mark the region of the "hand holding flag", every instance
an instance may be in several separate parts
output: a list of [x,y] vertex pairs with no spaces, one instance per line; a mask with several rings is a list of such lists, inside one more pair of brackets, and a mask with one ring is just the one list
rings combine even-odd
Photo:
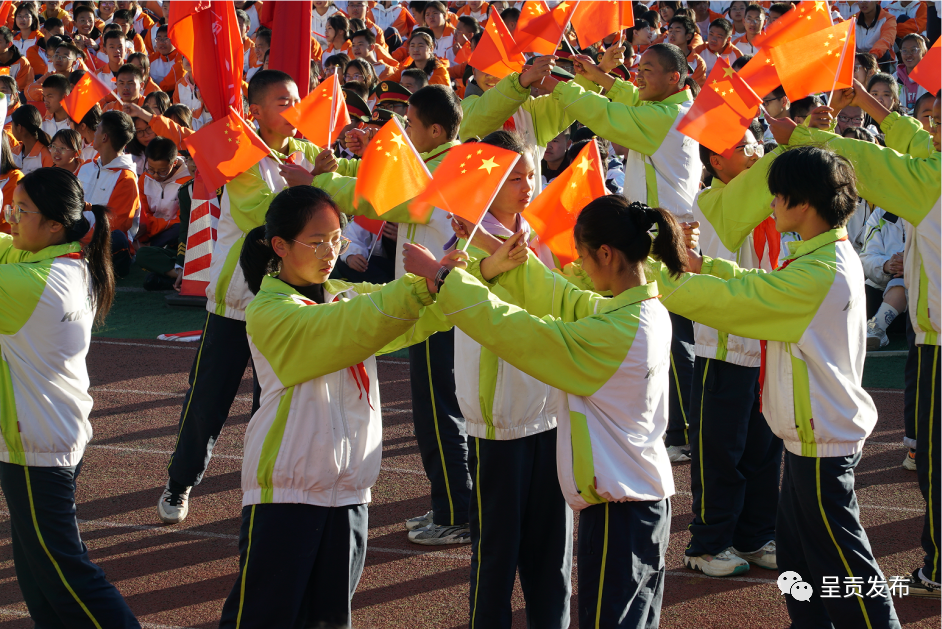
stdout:
[[478,45],[471,54],[468,64],[472,67],[498,78],[503,78],[514,72],[522,72],[526,60],[522,54],[511,52],[517,44],[498,13],[494,11],[488,21]]
[[314,144],[323,148],[329,148],[341,129],[351,122],[345,99],[336,71],[323,83],[319,85],[292,108],[282,112],[282,116]]
[[393,118],[383,126],[370,142],[364,152],[357,176],[354,192],[354,204],[358,203],[361,199],[370,203],[377,215],[381,215],[401,204],[420,195],[432,181],[432,176],[397,119]]
[[512,53],[534,52],[544,55],[554,54],[563,38],[578,3],[574,1],[565,0],[550,11],[532,19],[522,27],[518,24],[516,31],[517,46]]
[[853,86],[853,75],[855,43],[855,19],[849,20],[774,47],[769,51],[784,89],[790,100],[795,101],[814,93]]
[[614,33],[618,33],[634,25],[634,20],[631,2],[620,2],[616,0],[590,1],[578,2],[571,20],[581,48],[586,48]]

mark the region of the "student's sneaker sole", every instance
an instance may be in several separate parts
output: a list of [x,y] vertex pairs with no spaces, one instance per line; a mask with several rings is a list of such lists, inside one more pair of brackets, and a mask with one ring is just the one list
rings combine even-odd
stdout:
[[909,591],[908,596],[914,597],[935,599],[940,601],[940,585],[932,584],[921,577],[921,569],[917,568],[910,576],[907,583]]
[[411,518],[405,522],[405,527],[407,531],[411,531],[428,526],[433,523],[433,511],[431,510],[424,515]]
[[691,460],[689,446],[667,446],[667,452],[671,463],[674,464],[688,462]]
[[453,526],[442,526],[431,524],[429,525],[409,532],[408,537],[411,542],[422,545],[436,546],[439,545],[466,544],[471,542],[470,529],[468,524]]
[[917,471],[917,468],[915,460],[915,454],[913,451],[909,451],[906,456],[901,466],[905,469],[909,471]]
[[717,555],[684,556],[683,561],[685,566],[690,569],[699,571],[708,576],[721,578],[743,574],[750,569],[749,562],[733,553],[730,548]]
[[770,570],[778,570],[777,563],[776,546],[774,541],[770,541],[759,549],[753,552],[741,552],[734,548],[731,549],[733,553],[737,555],[751,564]]

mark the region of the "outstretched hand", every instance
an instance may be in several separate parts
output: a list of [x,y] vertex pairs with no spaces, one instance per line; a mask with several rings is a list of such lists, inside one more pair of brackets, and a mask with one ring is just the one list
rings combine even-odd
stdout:
[[824,105],[815,108],[807,115],[809,127],[824,130],[830,130],[834,117],[834,113],[841,110]]
[[502,243],[500,239],[492,235],[482,226],[478,226],[476,232],[473,223],[455,214],[451,214],[451,225],[454,232],[458,238],[467,241],[471,234],[474,233],[474,237],[470,244],[475,247],[492,254],[499,248]]
[[500,274],[516,268],[527,261],[529,254],[526,239],[522,230],[505,240],[496,251],[486,258],[482,259],[480,267],[483,278],[489,281]]
[[779,118],[773,118],[766,111],[765,119],[778,145],[787,145],[793,132],[797,125],[794,121],[787,117]]
[[697,274],[701,273],[703,260],[702,256],[692,249],[688,249],[687,254],[687,263],[685,269],[686,272]]

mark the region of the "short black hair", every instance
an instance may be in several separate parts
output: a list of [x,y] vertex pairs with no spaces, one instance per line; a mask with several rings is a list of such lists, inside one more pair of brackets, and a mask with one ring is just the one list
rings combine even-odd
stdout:
[[765,15],[763,8],[759,5],[754,3],[749,3],[745,9],[745,13],[752,11],[758,11],[761,15]]
[[144,80],[144,73],[143,69],[133,64],[129,63],[124,63],[119,69],[115,77],[125,74],[133,74],[141,83],[143,86]]
[[359,30],[353,33],[350,38],[352,40],[358,37],[362,37],[367,41],[369,45],[374,45],[376,42],[376,37],[371,30],[367,29],[362,29],[364,30]]
[[73,19],[77,20],[80,14],[91,13],[94,17],[95,13],[95,9],[93,7],[86,5],[78,5],[74,6],[73,13]]
[[731,68],[735,71],[738,72],[744,67],[753,59],[753,55],[743,55],[738,58],[731,64]]
[[59,27],[64,27],[64,24],[61,19],[56,17],[47,18],[43,24],[43,28],[48,31],[54,28]]
[[251,23],[250,18],[246,11],[242,9],[236,9],[235,12],[238,21],[239,21],[245,26],[250,26]]
[[135,133],[135,128],[132,118],[127,114],[122,111],[113,110],[104,113],[101,117],[100,124],[103,134],[108,137],[112,147],[117,152],[121,152],[134,137]]
[[172,140],[162,137],[157,137],[152,139],[145,149],[144,153],[146,158],[152,160],[173,162],[176,158],[178,153],[176,145]]
[[934,103],[935,98],[936,100],[936,95],[929,92],[926,92],[916,99],[913,109],[914,116],[921,106],[924,100],[930,100],[930,108]]
[[133,15],[130,10],[124,9],[119,9],[114,12],[112,18],[113,20],[118,19],[125,21],[129,24],[133,24]]
[[454,91],[449,87],[441,85],[427,85],[414,93],[409,99],[409,103],[416,111],[419,118],[423,124],[430,127],[435,124],[440,125],[445,132],[448,141],[456,139],[463,114],[460,101]]
[[345,71],[346,67],[350,62],[349,56],[343,53],[338,53],[328,56],[324,61],[324,67],[333,65],[338,67],[341,74]]
[[282,85],[295,84],[294,79],[288,74],[279,70],[261,70],[256,73],[249,82],[248,93],[248,102],[251,104],[259,104],[271,86],[276,85]]
[[95,131],[99,125],[103,114],[100,106],[97,103],[92,106],[79,122],[79,125],[84,124],[90,131]]
[[698,28],[694,20],[686,16],[674,16],[670,21],[668,26],[675,24],[679,24],[683,26],[687,35],[693,35],[698,33]]
[[165,34],[169,32],[169,28],[168,25],[164,24],[160,26],[159,26],[154,34],[159,35],[162,33],[166,33]]
[[66,50],[73,55],[77,59],[83,56],[82,52],[75,44],[70,41],[64,41],[55,48],[57,52],[62,49]]
[[70,91],[70,85],[68,80],[65,76],[58,74],[53,74],[43,80],[42,87],[44,90],[51,89],[59,90],[63,96],[68,94]]
[[856,209],[858,198],[855,173],[852,165],[846,158],[826,149],[810,146],[802,146],[787,150],[774,160],[768,174],[768,186],[772,195],[781,195],[788,207],[807,202],[832,229],[843,226]]
[[772,91],[765,95],[765,97],[773,97],[776,99],[781,99],[786,97],[787,95],[783,87],[784,86],[779,85]]
[[[102,39],[102,47],[106,47],[108,42],[113,39],[122,40],[126,39],[122,32],[118,29],[113,30],[107,31],[103,34]],[[2,29],[0,29],[0,34],[2,34]]]
[[783,15],[792,9],[794,5],[790,2],[778,2],[772,4],[769,8],[769,12],[773,12],[779,13],[780,16]]
[[879,72],[879,66],[876,57],[870,53],[856,53],[855,58],[856,63],[860,64],[860,66],[869,72]]
[[467,15],[458,17],[458,21],[468,27],[471,31],[472,35],[478,34],[483,30],[479,22],[474,17]]
[[658,43],[650,46],[645,52],[653,52],[658,56],[662,69],[668,72],[679,72],[678,89],[685,84],[689,71],[689,66],[685,57],[679,47],[673,44],[667,43]]
[[518,22],[521,14],[520,10],[516,8],[510,7],[502,11],[500,15],[501,19],[505,22],[509,21]]
[[412,79],[416,82],[420,89],[426,87],[428,84],[428,75],[423,70],[416,68],[403,69],[402,77],[408,77]]
[[717,18],[710,23],[709,27],[711,28],[715,27],[721,29],[728,38],[732,33],[733,28],[732,23],[724,18]]
[[12,43],[14,38],[13,33],[9,27],[4,26],[0,26],[0,37],[3,37],[8,43]]
[[271,43],[271,37],[272,33],[271,29],[264,27],[260,27],[256,32],[255,37],[256,45],[260,39],[263,40],[270,45]]
[[791,103],[787,116],[793,120],[798,117],[805,117],[815,108],[823,105],[823,101],[816,95],[811,95]]

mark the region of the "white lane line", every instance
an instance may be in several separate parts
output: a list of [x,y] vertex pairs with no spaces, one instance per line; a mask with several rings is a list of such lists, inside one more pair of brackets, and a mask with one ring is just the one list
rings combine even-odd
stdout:
[[[680,571],[676,570],[668,570],[665,574],[680,577],[689,577],[711,579],[716,579],[712,577],[693,570],[684,570]],[[777,579],[764,579],[745,577],[723,577],[723,581],[735,581],[762,584],[777,584]]]
[[[0,616],[5,616],[27,618],[31,616],[28,612],[7,608],[0,608]],[[187,627],[182,627],[151,623],[140,623],[142,628],[143,629],[194,629]]]

